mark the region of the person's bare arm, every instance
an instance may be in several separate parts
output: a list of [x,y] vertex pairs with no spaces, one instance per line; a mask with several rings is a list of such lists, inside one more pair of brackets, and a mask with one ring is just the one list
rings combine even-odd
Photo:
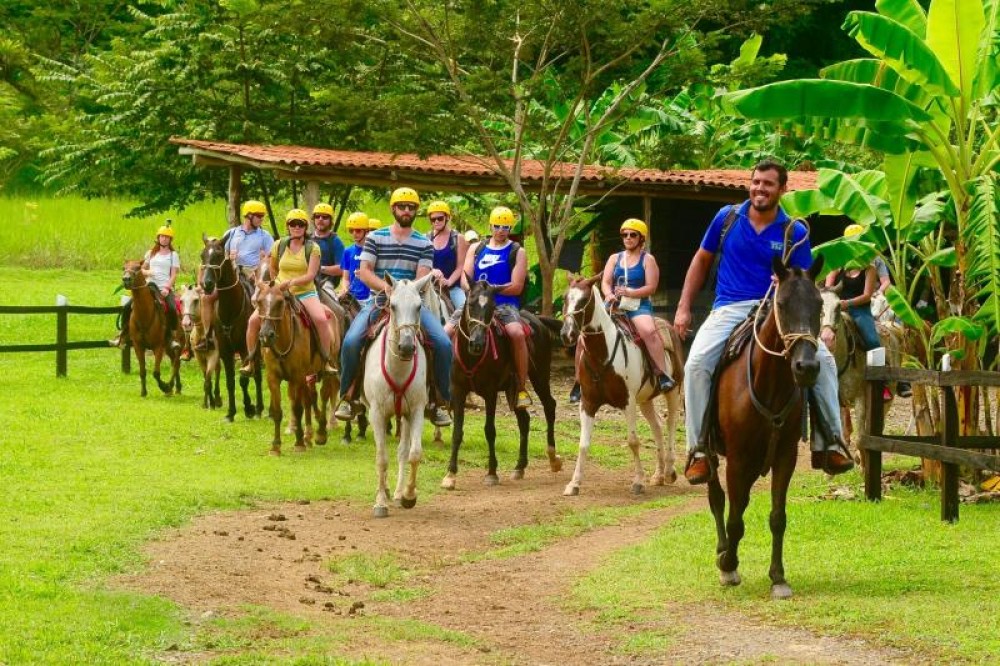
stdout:
[[515,264],[510,281],[499,293],[506,295],[517,296],[521,295],[524,289],[527,271],[527,265],[526,252],[523,247],[519,249],[515,260]]
[[674,328],[682,339],[686,338],[691,322],[691,304],[704,285],[712,265],[715,254],[699,247],[691,262],[687,272],[674,320]]
[[372,262],[368,261],[361,261],[355,277],[359,279],[375,292],[382,291],[387,292],[391,291],[388,284],[380,277],[375,275]]

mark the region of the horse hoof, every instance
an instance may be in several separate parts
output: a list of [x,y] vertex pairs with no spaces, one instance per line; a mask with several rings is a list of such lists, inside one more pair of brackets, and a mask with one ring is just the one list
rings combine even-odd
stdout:
[[524,469],[515,469],[511,474],[511,480],[523,480],[524,476]]
[[382,506],[375,506],[373,509],[373,517],[378,518],[384,518],[388,517],[389,513],[388,507]]
[[792,598],[792,591],[790,586],[786,583],[772,585],[771,592],[771,600],[784,600]]
[[405,509],[410,509],[415,507],[417,503],[417,497],[415,496],[411,498],[402,497],[400,500],[400,506]]
[[442,481],[440,485],[441,488],[447,490],[455,490],[456,484],[455,477],[449,474]]
[[569,497],[574,496],[579,496],[580,490],[578,486],[570,484],[564,489],[563,496]]
[[644,485],[640,483],[633,483],[631,487],[631,491],[633,495],[640,495],[644,493]]
[[677,480],[678,476],[675,470],[671,469],[669,476],[667,477],[666,484],[670,484],[670,485],[674,484]]
[[560,472],[562,470],[563,462],[561,456],[556,455],[550,458],[550,470],[554,473]]
[[305,453],[307,450],[307,446],[303,444],[296,444],[294,448],[294,452],[299,453]]
[[280,457],[281,453],[280,447],[273,447],[268,451],[269,455],[276,457]]
[[650,485],[655,486],[660,486],[665,485],[665,481],[663,475],[658,472],[651,477],[650,481]]
[[226,422],[231,423],[235,422],[234,421],[234,415],[226,415],[224,418]]
[[327,442],[327,436],[325,435],[317,435],[315,439],[315,444],[318,446],[324,446]]
[[346,437],[342,437],[340,441],[341,444],[346,446],[347,445],[351,444],[352,440],[351,439]]
[[737,586],[741,584],[741,578],[738,571],[726,572],[721,570],[720,575],[720,583],[724,586]]
[[484,484],[488,486],[495,486],[500,484],[499,479],[497,475],[493,474],[487,474],[484,479]]

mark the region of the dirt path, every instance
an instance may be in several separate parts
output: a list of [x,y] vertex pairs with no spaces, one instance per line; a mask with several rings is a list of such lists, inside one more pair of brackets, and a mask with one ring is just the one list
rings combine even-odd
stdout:
[[[483,489],[478,472],[465,472],[456,492],[439,494],[413,511],[395,510],[387,520],[372,520],[368,502],[292,504],[204,516],[190,526],[149,545],[150,568],[143,574],[122,580],[124,585],[167,597],[191,610],[194,618],[239,613],[241,604],[251,604],[309,617],[314,624],[353,623],[349,649],[356,657],[367,656],[407,664],[574,664],[752,662],[855,664],[907,663],[906,655],[870,647],[861,641],[816,636],[807,632],[771,627],[719,609],[676,604],[665,607],[658,627],[679,635],[666,655],[636,659],[612,652],[621,637],[593,632],[588,615],[567,611],[559,601],[577,576],[598,566],[605,556],[642,540],[679,513],[706,509],[702,494],[684,485],[650,489],[640,501],[629,497],[624,474],[592,468],[584,494],[568,500],[559,496],[564,476],[536,472],[520,483],[506,481],[498,488]],[[499,528],[550,519],[571,508],[623,505],[674,494],[691,497],[676,507],[651,510],[615,525],[556,542],[544,550],[519,557],[468,562],[463,556],[489,549],[489,535]],[[411,586],[426,588],[428,595],[406,602],[372,600],[372,589],[357,582],[330,588],[332,576],[323,565],[328,558],[355,552],[376,553],[389,551],[417,575]],[[363,615],[411,618],[475,637],[476,647],[463,647],[453,643],[384,641],[376,628],[356,621],[349,608],[360,601]]]

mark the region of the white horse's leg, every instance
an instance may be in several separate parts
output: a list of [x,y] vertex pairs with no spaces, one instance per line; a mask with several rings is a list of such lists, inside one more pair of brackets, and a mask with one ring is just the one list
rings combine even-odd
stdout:
[[376,446],[376,461],[378,484],[373,512],[375,518],[388,517],[387,468],[386,437],[386,422],[385,417],[376,405],[372,405],[370,409],[372,430]]
[[[631,489],[632,493],[637,495],[644,492],[645,479],[645,475],[641,460],[639,453],[640,444],[636,428],[636,421],[637,417],[635,400],[633,398],[626,407],[624,411],[628,430],[628,445],[633,457],[634,471],[633,479]],[[645,404],[649,405],[651,404],[648,400]]]
[[416,483],[418,470],[422,457],[423,406],[421,406],[414,414],[412,427],[409,433],[410,440],[409,447],[409,475],[401,502],[402,508],[412,508],[416,505],[417,499]]
[[401,505],[405,480],[405,465],[409,458],[409,449],[410,445],[409,432],[411,428],[411,416],[404,416],[399,420],[399,425],[397,453],[397,478],[393,496],[394,502],[397,506]]
[[650,400],[639,405],[640,410],[650,426],[656,446],[656,469],[650,481],[651,485],[664,485],[668,471],[673,472],[672,449],[665,446],[661,424],[654,403],[654,399]]
[[582,480],[584,464],[590,447],[595,418],[586,414],[582,406],[580,407],[580,435],[578,456],[573,476],[571,480],[564,489],[563,496],[575,496],[579,494]]

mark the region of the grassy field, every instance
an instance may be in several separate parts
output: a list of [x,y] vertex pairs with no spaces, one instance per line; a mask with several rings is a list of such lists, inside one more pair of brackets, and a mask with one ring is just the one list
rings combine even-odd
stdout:
[[[120,374],[115,350],[70,351],[68,378],[54,378],[54,354],[0,355],[4,407],[0,412],[0,497],[0,627],[0,663],[148,663],[175,645],[182,654],[215,656],[215,663],[355,663],[335,658],[344,636],[314,636],[303,630],[304,620],[263,609],[249,609],[242,621],[224,620],[197,629],[185,623],[185,611],[162,599],[123,592],[108,586],[109,576],[142,567],[141,544],[205,511],[245,507],[261,501],[371,496],[371,446],[326,446],[303,456],[268,457],[269,424],[240,419],[226,426],[219,413],[201,410],[193,366],[184,365],[185,395],[139,399],[137,377]],[[817,474],[795,477],[785,564],[797,598],[785,605],[766,602],[769,539],[766,528],[767,496],[756,497],[748,517],[748,534],[742,551],[744,586],[736,590],[719,589],[712,556],[714,533],[706,513],[677,518],[642,545],[624,551],[577,583],[569,605],[600,610],[602,628],[628,629],[659,618],[668,603],[723,605],[773,621],[906,646],[951,662],[983,662],[1000,651],[1000,564],[991,549],[1000,530],[1000,509],[995,505],[963,506],[960,524],[940,524],[935,492],[894,489],[880,505],[822,499],[830,488]],[[81,306],[115,304],[118,272],[113,265],[100,270],[26,270],[20,266],[0,268],[0,304],[47,304],[60,292]],[[593,512],[496,535],[494,557],[513,557],[618,519],[618,513]],[[55,328],[52,316],[0,316],[0,344],[53,341]],[[386,635],[458,642],[469,640],[435,627],[371,617],[363,621],[385,627]],[[113,317],[70,316],[70,339],[101,339],[113,334]],[[638,653],[668,644],[670,632],[636,632],[630,648]],[[595,449],[594,462],[614,467],[627,464],[623,448]],[[461,467],[485,466],[485,447],[464,446]],[[346,563],[336,566],[370,568],[389,581],[398,576],[390,564]],[[514,459],[515,441],[501,429],[499,457]],[[437,475],[421,474],[420,491],[425,498],[437,492]],[[444,467],[444,449],[429,448],[428,467]],[[560,436],[575,440],[575,424],[561,420]],[[609,433],[616,426],[604,420],[598,427]],[[855,474],[846,481],[857,489],[861,480]]]

